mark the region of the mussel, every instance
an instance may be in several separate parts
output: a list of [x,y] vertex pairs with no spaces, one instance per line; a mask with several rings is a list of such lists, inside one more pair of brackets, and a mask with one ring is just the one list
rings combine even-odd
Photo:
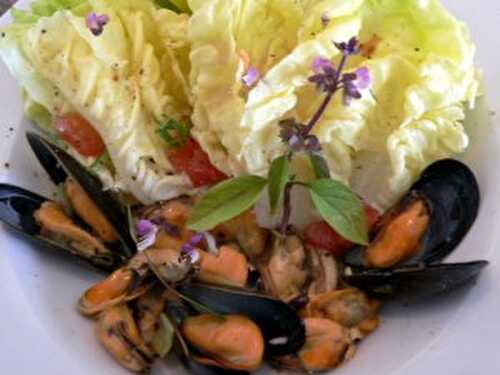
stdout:
[[321,372],[333,369],[352,357],[355,351],[354,340],[350,337],[349,332],[346,328],[331,320],[322,318],[307,318],[304,320],[306,328],[306,340],[304,346],[295,354],[274,359],[273,364],[280,368],[292,370],[307,371],[308,373]]
[[[206,313],[200,315],[188,304],[184,303],[177,297],[170,294],[166,304],[166,312],[169,318],[170,322],[174,325],[176,334],[176,345],[174,345],[174,352],[184,366],[190,373],[198,375],[248,375],[249,372],[239,366],[231,366],[231,362],[233,358],[240,363],[246,359],[246,344],[241,337],[236,338],[240,345],[227,351],[222,348],[218,353],[214,353],[214,348],[220,345],[220,339],[204,340],[207,337],[212,336],[214,332],[206,332],[213,329],[220,331],[221,326],[220,324],[225,317],[217,315]],[[215,326],[204,325],[206,327],[201,327],[197,325],[197,321],[205,322],[212,320],[216,322]],[[262,335],[259,330],[257,333],[257,346],[260,345],[263,349]],[[258,355],[260,361],[262,361],[263,352]],[[255,324],[250,321],[250,327]],[[211,341],[216,341],[213,347]],[[230,318],[234,321],[234,315]],[[255,336],[254,331],[250,335]],[[186,331],[188,331],[188,336],[186,337]]]
[[285,237],[274,237],[268,257],[260,262],[259,268],[262,278],[262,284],[267,293],[288,303],[301,297],[305,294],[316,294],[323,293],[334,290],[337,286],[338,276],[337,264],[334,257],[326,252],[317,250],[306,245],[298,236],[293,235],[289,235]]
[[126,304],[121,304],[109,307],[100,313],[97,321],[96,332],[99,341],[104,347],[121,365],[130,370],[136,372],[143,372],[149,369],[153,361],[154,357],[153,353],[144,341],[130,309]]
[[305,341],[305,329],[302,321],[295,310],[284,302],[271,297],[243,289],[222,287],[196,283],[178,285],[178,289],[181,294],[214,311],[221,314],[236,314],[250,317],[260,328],[264,336],[267,355],[272,357],[296,353],[303,345]]
[[[124,256],[128,257],[135,253],[136,249],[135,243],[131,236],[127,225],[128,221],[125,213],[123,207],[112,192],[104,189],[102,182],[65,151],[37,134],[32,132],[27,132],[27,138],[28,142],[35,155],[56,186],[70,182],[71,186],[66,188],[70,193],[76,189],[80,189],[86,193],[90,199],[82,203],[87,204],[93,204],[97,207],[106,208],[100,211],[103,217],[98,218],[95,226],[98,231],[102,231],[102,223],[109,223],[112,228],[107,230],[111,239],[116,235],[121,244],[121,250]],[[88,211],[84,206],[80,211],[78,203],[74,205],[76,209],[81,215],[84,220],[91,216],[84,213]]]
[[456,160],[445,159],[436,162],[428,167],[406,195],[391,209],[386,213],[375,229],[373,239],[367,247],[360,247],[347,254],[344,261],[347,266],[343,276],[344,281],[379,297],[402,295],[416,298],[449,291],[474,280],[488,263],[487,261],[451,264],[438,264],[455,249],[471,228],[478,214],[480,199],[479,187],[473,172],[464,164]]
[[100,269],[107,271],[114,269],[122,261],[100,241],[75,224],[63,211],[57,204],[39,195],[19,187],[7,184],[0,184],[0,220],[30,240],[35,242],[39,245],[56,250],[62,253],[70,253]]

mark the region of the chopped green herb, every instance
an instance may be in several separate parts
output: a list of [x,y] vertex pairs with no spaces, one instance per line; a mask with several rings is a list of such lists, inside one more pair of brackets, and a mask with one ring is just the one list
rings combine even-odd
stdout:
[[189,128],[188,126],[173,119],[169,119],[164,123],[159,126],[157,132],[162,138],[170,147],[177,148],[184,146],[189,139]]

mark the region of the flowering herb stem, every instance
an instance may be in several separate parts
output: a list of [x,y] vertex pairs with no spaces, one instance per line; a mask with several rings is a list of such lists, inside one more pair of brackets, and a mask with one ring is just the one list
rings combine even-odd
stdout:
[[340,80],[342,76],[342,72],[344,69],[348,59],[349,55],[343,54],[336,73],[333,89],[328,92],[322,103],[314,115],[306,126],[303,131],[304,136],[310,135],[310,133],[321,118],[331,101],[333,97],[340,88]]

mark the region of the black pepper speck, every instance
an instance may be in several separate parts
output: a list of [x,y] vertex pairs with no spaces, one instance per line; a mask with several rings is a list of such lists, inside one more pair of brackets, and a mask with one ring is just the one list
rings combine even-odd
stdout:
[[10,168],[10,163],[6,163],[4,164],[5,168],[8,168],[6,169]]

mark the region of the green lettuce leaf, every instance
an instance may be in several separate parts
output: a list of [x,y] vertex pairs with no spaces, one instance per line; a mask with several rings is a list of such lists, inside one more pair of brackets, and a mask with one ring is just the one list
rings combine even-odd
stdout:
[[[278,122],[292,115],[307,123],[320,103],[321,97],[307,79],[311,74],[311,64],[315,57],[322,56],[337,61],[339,53],[331,41],[342,42],[356,35],[364,45],[373,44],[373,51],[367,51],[349,61],[348,71],[367,65],[372,73],[373,87],[347,108],[337,96],[314,131],[323,145],[323,153],[333,178],[348,184],[357,191],[368,192],[366,198],[383,207],[391,205],[411,184],[425,167],[437,159],[464,151],[468,144],[468,138],[462,126],[465,106],[472,106],[478,91],[477,73],[474,64],[475,47],[466,26],[455,18],[436,0],[344,0],[274,1],[190,0],[193,15],[189,27],[189,38],[192,45],[192,61],[191,83],[194,97],[193,132],[216,166],[228,174],[266,175],[274,158],[284,151],[278,135]],[[248,88],[241,84],[248,60],[263,76],[255,86]],[[323,15],[330,17],[326,28],[321,21]]]
[[[62,0],[33,2],[31,12],[17,14],[14,23],[2,30],[4,37],[0,39],[0,55],[18,80],[30,101],[37,104],[27,114],[46,127],[50,116],[77,112],[93,124],[105,143],[116,170],[115,187],[127,190],[144,203],[165,199],[191,192],[191,184],[186,175],[176,175],[166,156],[166,145],[156,132],[158,124],[168,119],[179,121],[188,119],[191,112],[188,79],[189,67],[189,46],[187,38],[188,15],[159,8],[153,0],[94,0],[84,1]],[[86,15],[90,12],[108,15],[110,20],[99,37],[94,36],[86,26]]]

